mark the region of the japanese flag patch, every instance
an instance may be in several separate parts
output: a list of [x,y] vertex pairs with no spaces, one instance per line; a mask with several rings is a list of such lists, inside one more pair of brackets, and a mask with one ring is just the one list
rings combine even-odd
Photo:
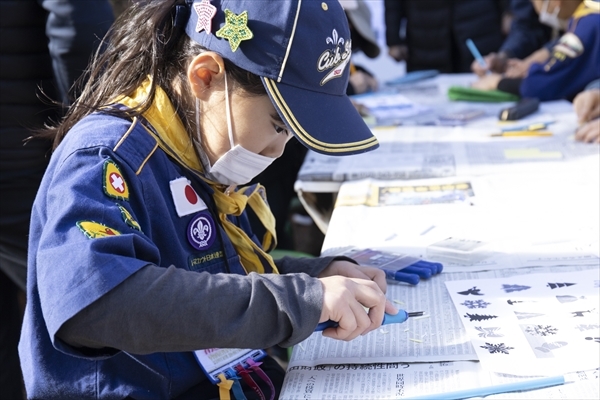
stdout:
[[207,209],[205,202],[201,199],[191,185],[191,183],[186,177],[180,177],[170,182],[170,187],[176,211],[178,216],[181,217]]
[[128,186],[119,168],[116,163],[109,159],[104,162],[103,171],[103,188],[106,195],[119,200],[129,200],[129,191]]

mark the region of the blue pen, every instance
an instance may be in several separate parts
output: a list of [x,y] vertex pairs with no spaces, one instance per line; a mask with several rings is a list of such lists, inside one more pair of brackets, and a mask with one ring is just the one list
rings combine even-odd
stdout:
[[486,62],[477,48],[472,40],[470,38],[466,40],[466,44],[475,59],[480,65],[483,68],[487,70],[488,66]]
[[556,121],[549,121],[545,122],[542,122],[532,123],[525,125],[521,125],[515,126],[505,127],[501,129],[501,132],[522,131],[534,131],[544,129],[548,127],[549,125],[554,123]]
[[[396,315],[384,314],[382,325],[385,325],[395,323],[401,323],[406,321],[410,317],[422,316],[424,313],[423,311],[415,312],[407,312],[404,310],[399,310]],[[328,328],[334,328],[338,326],[338,322],[332,321],[330,320],[325,322],[319,323],[315,329],[315,331],[322,331]]]
[[411,397],[405,399],[420,400],[452,400],[465,399],[473,397],[483,397],[494,394],[529,390],[564,384],[566,381],[564,376],[556,376],[550,377],[536,379],[532,379],[496,385],[456,391]]

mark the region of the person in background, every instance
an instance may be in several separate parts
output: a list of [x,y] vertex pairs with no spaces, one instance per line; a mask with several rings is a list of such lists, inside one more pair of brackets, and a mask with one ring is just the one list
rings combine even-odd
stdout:
[[26,286],[27,246],[31,207],[48,161],[51,143],[40,139],[25,142],[32,134],[60,116],[64,107],[70,103],[69,88],[85,69],[102,36],[106,33],[113,20],[112,10],[107,0],[90,1],[70,0],[2,0],[0,4],[0,62],[0,94],[0,325],[0,399],[22,399],[22,380],[17,348],[21,326],[21,308],[18,300]]
[[576,132],[575,138],[580,141],[591,143],[593,142],[600,143],[600,80],[596,80],[588,85],[585,90],[577,95],[574,100],[574,109],[578,117],[580,125]]
[[489,74],[482,77],[473,84],[474,88],[485,90],[497,89],[525,97],[537,98],[543,101],[563,99],[571,100],[591,82],[600,78],[600,68],[598,62],[600,58],[600,0],[536,0],[532,0],[535,8],[545,22],[554,26],[567,26],[566,32],[553,47],[551,56],[546,62],[532,64],[525,78],[507,78],[500,74]]
[[445,73],[453,73],[470,72],[473,58],[465,43],[468,38],[472,39],[482,54],[496,52],[501,48],[505,38],[502,29],[503,17],[508,10],[507,0],[392,0],[385,0],[385,13],[386,39],[389,55],[397,61],[406,61],[407,72],[433,69]]
[[471,66],[472,71],[481,77],[489,71],[497,73],[506,73],[508,77],[516,74],[523,68],[520,68],[522,62],[532,63],[538,60],[545,61],[548,56],[544,54],[535,54],[537,50],[550,40],[552,32],[552,28],[540,22],[539,17],[530,0],[510,0],[509,9],[512,19],[507,37],[498,52],[493,52],[483,57],[489,68],[484,68],[475,59]]
[[[248,399],[275,398],[283,382],[284,371],[272,358],[250,359],[262,349],[277,344],[291,346],[311,336],[319,322],[334,321],[339,324],[322,332],[327,337],[347,341],[380,327],[385,312],[398,313],[385,296],[385,274],[380,269],[361,266],[344,257],[272,259],[268,252],[276,245],[274,223],[261,185],[243,186],[279,157],[292,135],[314,151],[341,156],[361,153],[378,148],[378,142],[346,96],[351,52],[350,30],[338,0],[308,1],[149,0],[134,3],[121,15],[107,36],[105,50],[89,64],[89,80],[61,123],[46,130],[46,135],[54,138],[54,151],[36,197],[31,218],[26,310],[19,350],[28,395],[33,398],[177,398],[214,399],[237,387]],[[228,359],[232,352],[243,358],[236,370],[255,379],[237,382],[221,373],[215,382],[202,355],[217,362],[215,355]],[[245,208],[252,207],[268,231],[262,238],[256,237],[249,224]]]
[[[352,48],[353,52],[363,52],[368,58],[377,58],[381,51],[371,25],[371,13],[369,8],[363,0],[339,0],[348,18],[352,41]],[[347,94],[352,95],[375,91],[378,89],[378,83],[373,74],[362,66],[352,63],[351,67],[349,85],[348,84]]]

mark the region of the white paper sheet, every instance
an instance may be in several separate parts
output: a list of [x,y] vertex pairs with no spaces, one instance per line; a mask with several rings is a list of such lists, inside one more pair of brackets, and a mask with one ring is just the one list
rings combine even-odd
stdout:
[[594,269],[590,266],[571,266],[573,267],[529,268],[511,269],[477,272],[444,273],[422,281],[416,286],[401,283],[389,282],[387,296],[396,306],[410,312],[425,311],[427,318],[409,318],[405,323],[387,325],[349,342],[335,340],[322,336],[322,332],[316,332],[304,341],[294,347],[289,366],[312,366],[324,364],[369,363],[458,361],[465,360],[478,360],[477,355],[462,324],[462,316],[455,309],[444,282],[448,281],[470,279],[487,279],[519,275],[535,272],[546,272],[566,270],[573,271]]
[[[443,262],[448,271],[474,270],[531,266],[572,265],[600,265],[600,158],[593,156],[562,164],[549,166],[544,171],[496,174],[479,177],[459,177],[413,181],[392,181],[366,180],[344,183],[340,189],[338,205],[333,213],[322,251],[334,248],[349,246],[399,252]],[[468,181],[472,188],[472,195],[462,201],[444,203],[421,196],[420,206],[417,197],[395,192],[392,205],[380,200],[379,195],[384,188],[410,189],[412,184],[430,188]],[[460,261],[451,250],[445,253],[433,247],[450,238],[485,243],[470,258],[467,252]],[[368,204],[377,206],[345,206],[344,204]]]
[[600,366],[600,322],[599,313],[600,269],[592,269],[578,272],[523,275],[507,278],[449,281],[445,282],[453,302],[459,314],[483,368],[504,373],[525,374],[532,370],[545,375],[557,375],[582,369],[596,368]]

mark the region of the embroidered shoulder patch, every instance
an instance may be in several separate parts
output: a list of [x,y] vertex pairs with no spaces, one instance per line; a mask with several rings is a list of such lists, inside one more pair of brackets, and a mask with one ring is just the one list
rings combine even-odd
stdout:
[[116,236],[120,235],[120,232],[116,230],[102,224],[92,221],[78,221],[76,224],[78,228],[82,231],[85,236],[92,239],[100,238],[110,236]]
[[558,42],[553,49],[555,53],[563,54],[567,57],[571,58],[575,58],[581,55],[584,51],[584,47],[581,41],[578,36],[571,32],[567,32],[560,38]]
[[125,223],[132,228],[141,232],[141,228],[138,222],[134,220],[132,216],[126,208],[119,204],[117,204],[117,206],[121,212],[121,214],[123,218]]
[[128,186],[119,168],[116,163],[109,159],[105,161],[103,169],[103,188],[106,195],[119,200],[129,200],[129,191]]

